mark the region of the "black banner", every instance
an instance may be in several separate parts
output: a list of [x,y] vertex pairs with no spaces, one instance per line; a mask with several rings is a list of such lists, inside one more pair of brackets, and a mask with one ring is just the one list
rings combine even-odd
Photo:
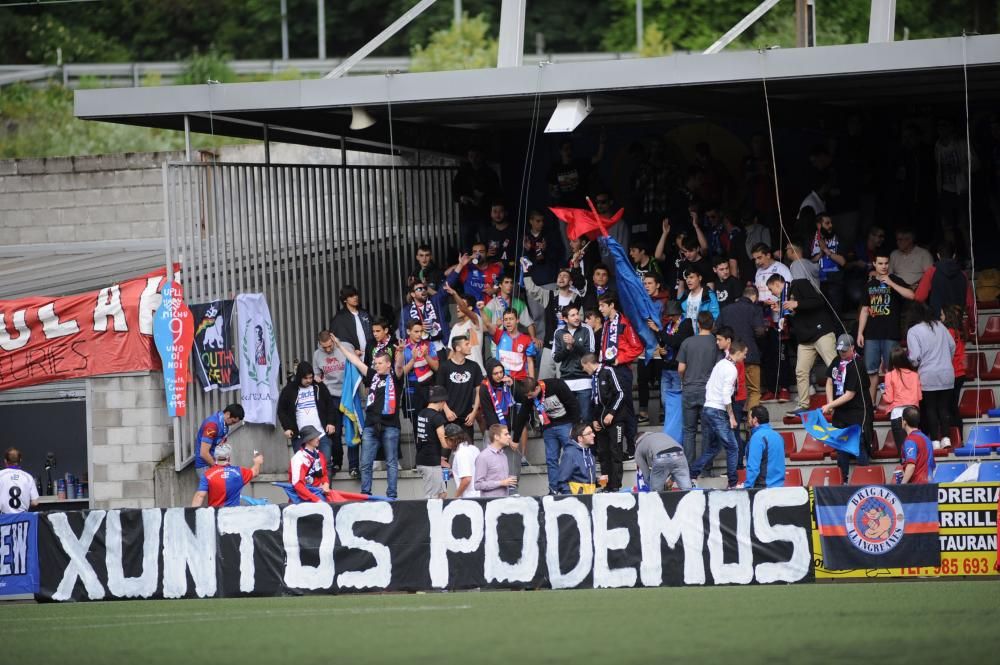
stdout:
[[196,374],[205,391],[219,389],[223,391],[234,390],[240,386],[239,374],[232,345],[231,325],[234,300],[218,300],[210,303],[190,305],[195,326],[194,349]]
[[814,580],[808,492],[801,487],[748,491],[707,491],[477,500],[372,502],[201,509],[186,508],[52,513],[40,520],[39,549],[41,576],[39,599],[60,601],[130,598],[226,597],[370,591],[487,588],[587,588],[805,582]]

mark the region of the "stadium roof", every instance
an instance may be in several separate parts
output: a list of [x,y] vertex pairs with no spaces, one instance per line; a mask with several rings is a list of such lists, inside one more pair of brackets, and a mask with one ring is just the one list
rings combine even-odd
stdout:
[[[806,48],[675,55],[665,57],[490,69],[272,82],[87,90],[76,90],[75,111],[79,118],[181,130],[187,116],[192,131],[260,139],[267,124],[269,140],[337,148],[343,136],[349,149],[384,150],[390,139],[387,118],[391,110],[394,144],[403,147],[458,154],[474,137],[530,125],[538,96],[540,122],[545,123],[560,97],[589,95],[594,109],[584,125],[638,123],[675,117],[721,114],[759,118],[762,112],[761,81],[765,77],[776,120],[794,123],[805,103],[811,107],[810,117],[844,114],[844,109],[962,104],[964,62],[968,65],[970,101],[974,104],[1000,101],[1000,34],[952,38]],[[351,106],[363,106],[380,121],[366,130],[350,131]]]

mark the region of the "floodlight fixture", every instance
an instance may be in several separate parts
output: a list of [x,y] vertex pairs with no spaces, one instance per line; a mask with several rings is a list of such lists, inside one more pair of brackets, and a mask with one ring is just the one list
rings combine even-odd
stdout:
[[350,128],[352,130],[361,130],[366,129],[374,125],[376,121],[367,111],[364,107],[356,106],[351,106],[352,118]]
[[578,98],[564,99],[559,101],[544,131],[546,133],[566,133],[574,131],[592,111],[589,96],[585,99]]

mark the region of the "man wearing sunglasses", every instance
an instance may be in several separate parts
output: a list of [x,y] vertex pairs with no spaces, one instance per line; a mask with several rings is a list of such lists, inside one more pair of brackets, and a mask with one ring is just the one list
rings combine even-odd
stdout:
[[432,343],[436,352],[444,349],[449,336],[449,327],[444,315],[445,308],[442,303],[443,298],[448,295],[443,291],[439,291],[432,296],[426,284],[416,280],[410,287],[408,301],[401,309],[399,319],[399,338],[405,340],[409,322],[416,320],[423,326],[423,339]]

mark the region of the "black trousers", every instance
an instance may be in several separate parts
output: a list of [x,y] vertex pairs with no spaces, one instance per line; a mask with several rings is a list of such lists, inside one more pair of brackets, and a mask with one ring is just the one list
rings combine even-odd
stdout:
[[771,392],[775,393],[782,388],[788,389],[792,384],[792,377],[795,361],[787,352],[788,342],[780,340],[780,335],[776,328],[768,328],[761,349],[762,361],[761,359],[762,378],[761,393]]
[[947,436],[951,420],[952,396],[953,390],[948,389],[944,390],[923,390],[923,398],[921,402],[921,430],[933,441],[939,441],[942,437]]
[[636,362],[637,372],[638,402],[640,411],[646,412],[648,407],[650,396],[650,391],[656,380],[658,380],[662,371],[662,359],[653,359],[647,364],[641,356]]
[[623,475],[623,456],[625,433],[624,423],[614,423],[610,425],[602,425],[602,429],[597,432],[595,442],[602,473],[608,476],[608,480],[606,488],[609,491],[616,491],[621,488]]

